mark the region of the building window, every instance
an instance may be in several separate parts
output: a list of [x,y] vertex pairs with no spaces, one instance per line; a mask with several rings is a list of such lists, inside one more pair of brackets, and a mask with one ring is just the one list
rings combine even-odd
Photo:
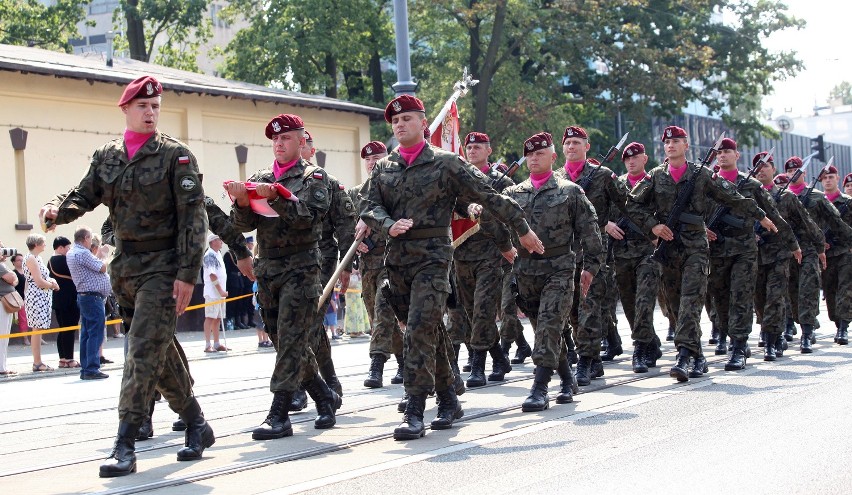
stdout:
[[101,14],[112,13],[119,8],[119,0],[92,0],[89,6],[89,15],[97,15]]

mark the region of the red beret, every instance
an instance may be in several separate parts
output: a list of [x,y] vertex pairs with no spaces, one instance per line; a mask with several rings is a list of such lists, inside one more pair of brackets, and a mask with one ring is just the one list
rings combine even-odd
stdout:
[[[759,161],[765,157],[768,153],[769,152],[763,151],[754,156],[752,160],[752,167],[756,166]],[[770,156],[764,160],[768,162],[772,162],[774,166],[774,157]]]
[[797,156],[793,156],[786,161],[784,166],[785,170],[796,169],[803,167],[803,162],[801,158]]
[[569,137],[578,137],[584,139],[588,139],[588,135],[586,131],[582,127],[574,126],[570,126],[565,129],[563,134],[562,143],[564,144],[565,140]]
[[672,138],[687,138],[688,136],[685,130],[677,126],[668,126],[664,131],[660,141],[664,141],[663,142],[667,139]]
[[645,153],[645,148],[643,144],[638,142],[632,142],[627,145],[622,153],[622,161],[623,161],[632,156],[643,154]]
[[313,142],[312,136],[307,129],[304,132],[304,137],[305,135],[306,142]]
[[411,95],[403,94],[391,100],[385,109],[384,115],[387,122],[390,123],[393,116],[403,113],[410,112],[425,112],[425,108],[421,100]]
[[266,126],[265,130],[265,134],[268,139],[272,139],[273,136],[277,134],[304,129],[304,124],[302,120],[299,116],[290,114],[280,114],[272,119]]
[[362,159],[368,156],[382,154],[387,153],[387,149],[384,143],[380,141],[371,141],[364,146],[361,150],[360,154]]
[[161,84],[154,78],[150,76],[143,76],[129,83],[125,89],[117,105],[122,106],[137,98],[150,98],[160,96],[163,89]]
[[587,163],[591,165],[597,166],[601,165],[600,161],[594,158],[587,158]]
[[730,150],[737,151],[737,142],[732,139],[728,138],[724,138],[721,143],[720,148],[720,150]]
[[488,135],[484,133],[476,132],[471,132],[465,137],[464,144],[465,145],[476,142],[477,143],[489,143],[490,139]]
[[846,184],[852,183],[852,173],[850,173],[845,176],[843,180],[843,186],[848,185]]
[[782,174],[778,174],[773,180],[774,183],[779,186],[782,186],[788,183],[789,183],[789,179],[786,175]]
[[824,170],[824,174],[838,174],[838,169],[833,165],[828,165],[822,170]]
[[552,135],[546,132],[542,132],[534,135],[527,139],[524,143],[524,156],[534,151],[547,148],[553,145]]

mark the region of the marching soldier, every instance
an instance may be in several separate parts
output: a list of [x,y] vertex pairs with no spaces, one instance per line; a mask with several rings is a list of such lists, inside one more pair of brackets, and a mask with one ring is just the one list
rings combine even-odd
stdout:
[[[726,354],[726,341],[729,336],[733,347],[730,359],[725,366],[726,371],[744,370],[749,352],[747,340],[753,325],[753,304],[758,253],[753,222],[732,213],[727,213],[712,225],[708,226],[707,235],[710,241],[710,270],[707,289],[715,309],[715,321],[719,331],[719,341],[716,354]],[[801,257],[801,251],[790,227],[780,216],[769,194],[756,179],[747,179],[746,175],[738,171],[736,164],[740,156],[735,140],[724,138],[716,159],[720,167],[718,175],[724,182],[744,197],[753,199],[757,205],[776,226],[782,243],[798,261]],[[718,216],[719,206],[711,200],[705,213],[707,219]],[[759,153],[752,161],[752,167],[761,165],[767,153]]]
[[385,116],[401,146],[376,164],[369,182],[367,204],[360,214],[367,226],[388,236],[385,260],[389,283],[394,299],[390,301],[406,324],[404,334],[405,388],[409,396],[402,423],[394,432],[394,439],[417,439],[424,435],[423,417],[427,395],[434,390],[439,398],[438,416],[432,423],[432,429],[447,429],[463,414],[453,386],[454,378],[450,365],[451,346],[441,320],[449,290],[449,263],[452,258],[450,223],[456,199],[485,206],[502,222],[508,224],[521,235],[520,242],[529,251],[543,252],[541,241],[529,228],[518,205],[493,191],[482,173],[453,154],[428,145],[423,134],[428,127],[423,104],[418,98],[402,94],[390,102],[385,110]]
[[843,182],[844,191],[846,195],[851,196],[852,196],[852,173],[845,175]]
[[[367,378],[364,382],[364,386],[370,388],[382,388],[384,365],[391,355],[395,355],[398,366],[397,374],[391,380],[392,385],[402,383],[404,366],[403,357],[402,334],[393,311],[378,289],[387,278],[384,272],[383,261],[386,244],[386,237],[377,231],[366,236],[359,246],[359,266],[362,282],[362,298],[367,309],[371,327],[371,337],[369,349],[371,363]],[[371,141],[360,150],[368,176],[372,173],[376,163],[388,155],[386,146],[381,141]],[[366,200],[359,193],[364,190],[367,181],[350,189],[350,194],[356,206],[356,211],[360,212]],[[359,218],[358,223],[364,224]]]
[[300,117],[290,114],[281,114],[270,120],[265,129],[265,136],[271,140],[275,160],[269,168],[256,172],[249,180],[258,184],[254,192],[262,206],[271,208],[278,216],[265,216],[254,211],[245,184],[237,182],[228,183],[227,189],[234,201],[231,214],[235,228],[243,233],[257,229],[258,254],[254,269],[258,285],[257,296],[265,325],[276,350],[276,360],[270,383],[273,399],[269,412],[262,426],[253,431],[252,438],[258,440],[274,439],[293,435],[288,409],[298,388],[303,387],[315,401],[318,413],[314,426],[318,429],[331,428],[336,423],[335,412],[342,400],[319,376],[311,340],[316,328],[317,302],[321,294],[320,265],[321,255],[319,249],[320,225],[330,206],[330,182],[325,171],[300,158],[300,148],[305,145],[304,124]]
[[156,388],[187,425],[185,447],[178,452],[178,461],[199,460],[204,450],[215,442],[213,430],[206,421],[192,390],[191,378],[179,355],[174,338],[176,318],[188,305],[201,265],[201,259],[208,223],[204,208],[204,195],[195,159],[186,145],[158,131],[157,127],[161,103],[162,86],[154,77],[144,76],[133,81],[126,87],[118,104],[125,116],[126,128],[123,139],[111,141],[94,152],[89,170],[78,186],[52,200],[41,209],[39,216],[48,228],[69,223],[102,204],[107,206],[114,231],[116,254],[111,264],[111,282],[125,322],[130,328],[126,341],[126,358],[118,407],[120,422],[114,448],[108,462],[100,466],[99,477],[118,477],[136,472],[135,441],[140,427],[149,413],[149,402]]
[[[587,132],[582,127],[570,126],[563,132],[562,147],[566,160],[565,169],[557,169],[556,174],[562,178],[580,185],[595,209],[600,234],[607,233],[616,225],[609,220],[613,208],[623,212],[627,190],[614,178],[618,177],[609,169],[600,165],[593,165],[587,161],[587,153],[590,148]],[[574,331],[574,338],[580,358],[577,365],[576,376],[578,384],[582,386],[588,385],[591,379],[603,376],[604,372],[600,354],[603,325],[602,303],[606,295],[607,266],[602,264],[587,295],[576,294],[578,323]],[[574,281],[578,280],[580,269],[578,265]]]
[[[646,373],[650,367],[655,367],[657,359],[661,356],[661,343],[654,330],[653,316],[658,290],[661,271],[660,264],[650,259],[654,245],[642,229],[626,216],[622,216],[610,230],[616,283],[624,312],[631,329],[631,337],[634,343],[632,365],[634,373]],[[648,177],[645,167],[648,160],[644,145],[634,141],[624,148],[622,158],[628,172],[618,178],[627,189],[631,190],[641,181]]]
[[[470,213],[479,214],[479,229],[472,228],[463,233],[461,238],[455,240],[456,246],[453,257],[458,293],[457,304],[461,304],[470,323],[470,346],[472,350],[471,369],[466,385],[472,388],[486,385],[485,366],[487,353],[491,355],[493,362],[493,369],[487,381],[503,381],[504,375],[513,369],[500,347],[496,318],[500,301],[497,295],[502,292],[502,265],[494,262],[502,256],[513,261],[515,255],[508,229],[487,211],[481,211],[480,205],[457,203],[457,212],[465,219]],[[468,161],[485,175],[490,183],[494,183],[499,177],[490,177],[491,169],[487,160],[491,154],[490,139],[485,133],[471,132],[465,137],[464,144]],[[493,187],[498,193],[513,184],[511,180],[506,177]]]
[[[829,317],[837,326],[835,342],[840,345],[848,345],[848,326],[852,316],[852,242],[844,241],[842,236],[835,236],[834,231],[830,228],[825,231],[826,242],[828,246],[826,251],[827,265],[823,278],[823,292],[825,296]],[[852,226],[852,197],[841,192],[838,187],[839,179],[837,168],[831,165],[821,180],[826,199],[837,209],[846,224]]]
[[[675,344],[678,349],[677,361],[669,375],[680,381],[702,376],[708,369],[701,347],[700,317],[706,289],[708,264],[708,245],[702,213],[706,210],[707,197],[731,208],[732,213],[738,216],[759,219],[764,228],[776,231],[775,226],[756,205],[754,200],[740,196],[730,183],[714,177],[710,169],[686,161],[686,151],[689,146],[687,134],[681,127],[668,126],[662,136],[666,160],[632,189],[627,204],[628,213],[646,233],[672,243],[662,268],[661,282],[666,294],[668,309],[676,314]],[[690,183],[693,188],[691,195],[682,199],[684,207],[676,225],[669,226],[665,223],[679,198],[680,190]],[[690,358],[694,358],[692,370],[688,370]]]
[[575,239],[582,247],[581,277],[579,290],[586,296],[603,262],[603,249],[595,211],[582,189],[553,171],[552,166],[557,156],[550,133],[542,132],[527,139],[524,144],[524,152],[530,173],[529,179],[505,190],[505,194],[518,202],[524,210],[526,218],[532,228],[543,233],[544,253],[530,253],[520,249],[514,267],[518,293],[518,305],[530,319],[535,333],[535,340],[532,359],[536,365],[534,382],[529,396],[522,405],[522,411],[540,411],[549,408],[547,390],[551,376],[556,369],[561,379],[561,390],[556,399],[557,404],[573,402],[574,381],[562,338],[564,323],[570,309],[574,287],[575,257],[573,246]]

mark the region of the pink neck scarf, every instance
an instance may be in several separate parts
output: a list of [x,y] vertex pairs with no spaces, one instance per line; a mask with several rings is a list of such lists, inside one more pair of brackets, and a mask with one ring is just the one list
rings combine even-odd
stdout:
[[684,163],[676,167],[669,163],[668,167],[668,171],[677,184],[687,169],[685,161]]
[[565,165],[565,170],[569,175],[572,181],[576,182],[576,181],[582,173],[584,167],[586,162],[584,161],[570,162],[566,160]]
[[644,179],[647,175],[648,174],[644,173],[635,176],[628,174],[627,178],[630,185],[631,189],[635,187],[636,183]]
[[407,164],[411,165],[416,159],[425,147],[427,143],[424,139],[418,144],[414,146],[407,148],[400,146],[399,149],[400,154]]
[[838,189],[835,193],[831,194],[826,193],[826,199],[833,203],[840,195],[840,191]]
[[733,183],[737,181],[738,173],[738,169],[734,169],[730,170],[720,170],[719,175],[723,178]]
[[488,174],[491,168],[489,164],[486,162],[480,169],[481,172],[485,174]]
[[807,185],[804,181],[800,184],[790,184],[788,188],[790,191],[797,195],[801,194],[801,192],[803,192]]
[[771,182],[768,184],[763,185],[764,189],[768,190],[766,191],[771,191],[773,188],[774,184],[775,183]]
[[539,174],[535,174],[531,173],[530,175],[530,179],[535,189],[537,190],[541,188],[553,174],[552,170],[544,173]]
[[280,179],[284,174],[299,162],[298,157],[297,159],[282,165],[276,160],[274,161],[273,166],[273,172],[276,180]]
[[126,129],[124,135],[125,146],[126,146],[128,157],[131,160],[136,153],[147,141],[154,133],[142,134]]

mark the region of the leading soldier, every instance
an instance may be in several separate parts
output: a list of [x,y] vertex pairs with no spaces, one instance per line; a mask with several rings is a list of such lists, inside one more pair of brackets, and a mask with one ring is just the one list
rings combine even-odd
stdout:
[[109,142],[94,152],[89,170],[78,186],[50,201],[39,211],[43,224],[49,227],[69,223],[103,203],[109,210],[109,219],[115,228],[116,255],[111,264],[111,282],[125,323],[130,329],[125,342],[126,355],[118,408],[120,422],[114,448],[107,463],[100,466],[100,477],[118,477],[136,472],[135,441],[140,427],[149,413],[149,400],[157,389],[187,425],[185,447],[178,452],[179,461],[200,459],[204,450],[215,442],[213,430],[206,422],[192,390],[191,378],[174,343],[176,317],[187,308],[199,272],[208,223],[204,208],[204,196],[195,158],[186,145],[158,131],[162,86],[154,77],[143,76],[128,84],[118,104],[125,116],[126,128],[123,138]]
[[404,335],[405,388],[409,396],[402,423],[394,432],[394,439],[417,439],[424,435],[423,417],[427,395],[435,389],[439,399],[438,417],[432,422],[432,429],[446,429],[463,414],[453,386],[454,377],[450,365],[451,346],[441,320],[449,290],[449,265],[453,252],[450,229],[451,216],[457,199],[482,205],[519,234],[522,245],[529,251],[543,252],[542,243],[528,225],[518,204],[501,196],[489,187],[483,174],[456,155],[428,145],[423,136],[428,126],[423,103],[413,96],[402,95],[389,102],[384,114],[401,146],[377,163],[370,178],[366,206],[360,214],[367,226],[388,236],[385,259],[390,287],[398,313],[406,323]]

